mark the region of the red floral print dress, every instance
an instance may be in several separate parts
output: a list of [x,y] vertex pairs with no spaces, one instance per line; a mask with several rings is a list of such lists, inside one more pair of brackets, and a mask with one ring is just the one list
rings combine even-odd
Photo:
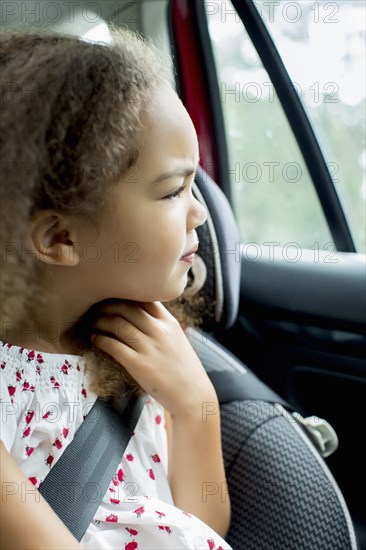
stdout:
[[[161,550],[184,549],[227,550],[231,548],[217,533],[195,516],[174,506],[167,475],[168,460],[166,432],[162,406],[150,396],[146,396],[144,407],[135,430],[99,507],[80,544],[84,549]],[[98,397],[89,390],[84,361],[80,356],[47,353],[23,348],[0,341],[0,386],[1,440],[23,472],[37,488],[71,442],[76,431]]]

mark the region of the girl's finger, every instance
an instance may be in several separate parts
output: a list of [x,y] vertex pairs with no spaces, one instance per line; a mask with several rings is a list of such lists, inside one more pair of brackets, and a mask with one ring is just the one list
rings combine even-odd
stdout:
[[127,345],[131,348],[136,349],[141,343],[143,337],[143,333],[137,329],[138,328],[119,315],[111,315],[99,318],[92,326],[93,331],[100,331],[106,333],[111,337]]
[[170,313],[161,302],[157,301],[153,302],[141,302],[141,306],[142,306],[144,310],[152,316],[159,319],[163,319],[167,318],[167,316],[171,315]]
[[136,327],[140,332],[150,336],[152,336],[151,316],[142,306],[143,302],[120,302],[122,303],[107,304],[101,311],[102,315],[118,316],[122,317],[132,325]]
[[95,334],[93,341],[93,345],[106,353],[115,359],[119,363],[123,365],[129,373],[133,376],[133,372],[138,364],[139,360],[139,354],[134,350],[124,343],[117,340],[106,335],[99,334]]

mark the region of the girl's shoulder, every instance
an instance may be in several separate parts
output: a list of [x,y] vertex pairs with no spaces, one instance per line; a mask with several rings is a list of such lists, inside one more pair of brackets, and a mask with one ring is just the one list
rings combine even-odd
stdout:
[[[36,435],[39,444],[45,438],[54,438],[56,447],[59,444],[59,433],[68,433],[67,440],[71,440],[74,434],[92,407],[98,396],[91,390],[84,359],[80,356],[48,353],[24,348],[0,341],[0,411],[2,430],[1,438],[9,452],[15,451],[14,445],[20,446],[24,456],[27,443]],[[166,438],[164,409],[152,396],[144,395],[144,408],[137,426],[138,440],[141,442],[154,441],[162,444]]]
[[57,389],[70,387],[76,382],[84,377],[84,361],[81,356],[62,354],[57,354],[29,349],[0,341],[0,360],[1,376],[2,380],[6,379],[13,389],[9,391],[9,395],[14,395],[19,387],[24,391],[33,391],[40,386],[44,389]]
[[0,341],[0,396],[1,438],[9,452],[24,455],[32,437],[40,443],[43,438],[51,437],[65,427],[65,433],[73,434],[90,409],[96,398],[95,394],[89,391],[87,381],[85,377],[85,365],[83,359],[78,356],[46,353],[20,347]]

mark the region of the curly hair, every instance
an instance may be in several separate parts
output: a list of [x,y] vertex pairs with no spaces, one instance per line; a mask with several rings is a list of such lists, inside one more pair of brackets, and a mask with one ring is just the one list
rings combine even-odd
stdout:
[[[32,308],[37,304],[43,308],[47,299],[38,283],[37,261],[24,261],[26,237],[31,217],[37,212],[48,208],[95,223],[102,209],[107,188],[114,185],[125,176],[138,157],[137,134],[142,125],[140,113],[159,85],[168,82],[171,86],[171,59],[160,52],[138,34],[110,25],[112,45],[91,43],[78,38],[46,30],[28,31],[13,30],[3,31],[0,36],[0,66],[2,74],[0,128],[1,177],[0,192],[0,214],[1,254],[0,288],[1,340],[4,326],[32,318]],[[144,392],[130,376],[125,368],[108,355],[90,344],[90,322],[98,312],[98,307],[92,307],[70,330],[91,376],[92,389],[103,399],[112,399],[116,405],[121,394],[127,391],[138,393]],[[203,313],[208,307],[201,295],[184,297],[184,293],[178,299],[166,304],[183,328],[200,325]]]

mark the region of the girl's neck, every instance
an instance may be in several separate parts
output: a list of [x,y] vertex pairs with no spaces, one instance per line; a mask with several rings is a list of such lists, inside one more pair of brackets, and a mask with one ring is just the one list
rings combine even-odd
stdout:
[[[0,323],[0,340],[6,343],[32,350],[47,353],[74,355],[80,355],[82,350],[91,348],[90,336],[93,332],[92,327],[95,321],[99,316],[99,302],[83,309],[73,308],[59,308],[50,299],[45,310],[27,316],[27,321],[17,321],[5,323]],[[64,313],[64,309],[68,309],[68,317]]]

